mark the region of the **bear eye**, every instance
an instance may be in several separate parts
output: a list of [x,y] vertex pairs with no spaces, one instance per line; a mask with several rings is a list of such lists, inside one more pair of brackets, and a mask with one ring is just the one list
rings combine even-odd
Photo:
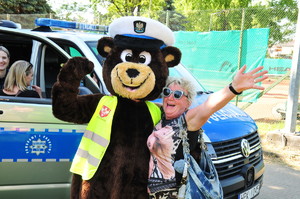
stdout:
[[140,55],[139,58],[139,63],[145,63],[146,59],[147,58],[143,55]]
[[127,55],[126,53],[125,60],[128,62],[132,61],[132,54],[128,53]]
[[147,65],[151,62],[151,54],[148,52],[144,51],[140,53],[139,58],[139,63],[141,63]]
[[120,59],[124,62],[128,62],[132,61],[133,57],[132,55],[132,51],[129,49],[125,49],[127,50],[123,50],[120,57],[122,58]]

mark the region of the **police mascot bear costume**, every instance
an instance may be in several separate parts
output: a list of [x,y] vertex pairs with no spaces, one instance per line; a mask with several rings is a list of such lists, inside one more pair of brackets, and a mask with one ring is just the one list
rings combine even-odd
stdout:
[[65,121],[79,124],[88,123],[87,127],[72,163],[71,170],[73,174],[71,193],[71,198],[134,199],[148,198],[147,187],[148,171],[150,154],[146,144],[148,137],[151,133],[155,124],[160,120],[160,109],[153,103],[148,101],[157,98],[160,94],[168,76],[168,67],[176,66],[180,62],[181,54],[177,48],[171,46],[174,42],[174,37],[172,32],[169,28],[157,21],[148,18],[138,17],[124,17],[114,20],[109,27],[109,37],[99,39],[97,49],[100,55],[106,58],[103,68],[103,78],[107,88],[111,95],[107,96],[103,94],[78,95],[78,89],[81,79],[93,71],[93,63],[85,58],[77,57],[68,60],[59,73],[57,82],[54,84],[52,93],[53,99],[53,114],[58,118]]

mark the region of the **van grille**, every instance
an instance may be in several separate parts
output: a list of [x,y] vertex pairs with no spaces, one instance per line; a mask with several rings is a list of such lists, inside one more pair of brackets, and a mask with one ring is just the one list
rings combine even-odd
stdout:
[[[258,133],[254,132],[246,136],[231,140],[223,142],[217,142],[212,144],[215,150],[217,157],[212,159],[215,166],[218,172],[219,178],[220,180],[232,177],[239,174],[243,166],[247,164],[251,164],[255,167],[262,159],[262,152],[260,139]],[[241,152],[241,139],[245,139],[249,141],[251,152],[248,158],[244,157]]]

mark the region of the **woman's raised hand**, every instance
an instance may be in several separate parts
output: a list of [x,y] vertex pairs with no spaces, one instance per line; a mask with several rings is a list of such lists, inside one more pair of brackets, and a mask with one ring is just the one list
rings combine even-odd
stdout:
[[266,70],[260,71],[265,67],[261,66],[260,66],[246,73],[245,74],[246,66],[245,64],[237,73],[234,78],[232,84],[233,88],[238,92],[241,92],[248,89],[255,89],[264,90],[264,87],[258,85],[255,83],[261,82],[269,77],[266,74],[269,72]]

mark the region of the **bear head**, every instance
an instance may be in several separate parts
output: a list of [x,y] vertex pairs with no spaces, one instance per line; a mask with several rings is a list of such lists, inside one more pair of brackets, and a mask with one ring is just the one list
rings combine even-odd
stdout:
[[181,53],[179,49],[169,45],[172,45],[174,41],[174,36],[172,32],[169,28],[157,21],[147,18],[130,16],[132,17],[123,17],[116,20],[109,25],[109,33],[110,37],[104,37],[99,40],[97,48],[100,55],[106,58],[103,67],[103,78],[108,89],[111,94],[125,98],[138,101],[153,100],[159,96],[169,74],[168,69],[169,67],[173,67],[179,64],[181,57]]

